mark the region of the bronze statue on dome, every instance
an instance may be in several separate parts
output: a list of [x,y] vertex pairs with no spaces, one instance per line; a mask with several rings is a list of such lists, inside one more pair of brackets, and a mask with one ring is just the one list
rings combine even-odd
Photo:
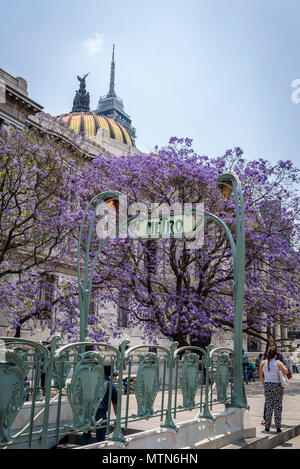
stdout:
[[84,78],[81,78],[78,74],[77,77],[78,81],[79,79],[80,84],[80,88],[84,87],[84,89],[86,85],[85,82],[86,77],[88,76],[90,72],[87,73],[87,74],[82,77]]
[[86,77],[90,74],[88,73],[83,76],[83,78],[78,75],[77,76],[78,81],[79,80],[80,84],[80,88],[76,92],[76,94],[74,98],[72,112],[89,112],[90,110],[89,104],[90,102],[90,98],[89,94],[86,90],[86,82],[85,84]]

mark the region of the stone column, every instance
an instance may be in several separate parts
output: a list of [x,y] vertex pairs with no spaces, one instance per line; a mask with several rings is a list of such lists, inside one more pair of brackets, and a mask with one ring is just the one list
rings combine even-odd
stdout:
[[281,344],[280,338],[281,340],[281,326],[275,324],[274,327],[274,339],[276,343],[276,344],[279,348]]
[[[260,335],[267,340],[268,338],[268,329],[266,325],[265,326],[261,326],[260,331]],[[265,351],[266,344],[265,340],[260,340],[259,343],[259,348],[261,353],[264,353]]]
[[286,352],[288,351],[288,345],[287,347],[288,337],[288,330],[286,326],[283,326],[282,329],[282,339],[284,339],[283,344],[283,351]]

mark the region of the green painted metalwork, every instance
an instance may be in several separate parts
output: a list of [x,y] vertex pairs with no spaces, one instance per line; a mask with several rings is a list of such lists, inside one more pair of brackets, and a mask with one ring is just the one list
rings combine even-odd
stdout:
[[[211,221],[218,224],[225,233],[231,246],[234,271],[233,295],[234,301],[234,332],[233,383],[228,370],[228,355],[224,352],[227,348],[214,348],[213,344],[204,349],[193,346],[178,348],[175,342],[169,347],[156,346],[161,351],[159,355],[153,352],[140,354],[139,360],[134,357],[135,352],[146,345],[136,346],[126,350],[129,340],[123,341],[118,349],[109,345],[86,341],[88,329],[88,315],[95,267],[101,252],[110,240],[109,236],[101,242],[91,264],[89,260],[92,234],[99,205],[108,200],[119,200],[121,193],[110,191],[97,195],[87,207],[81,224],[78,248],[77,266],[78,270],[78,288],[80,304],[80,342],[57,347],[62,337],[54,336],[48,349],[41,344],[30,340],[7,337],[0,338],[8,347],[16,346],[6,351],[6,360],[0,363],[0,444],[4,447],[21,443],[30,447],[34,444],[47,449],[49,437],[57,441],[70,432],[97,428],[106,424],[107,432],[112,423],[115,430],[106,438],[126,444],[127,440],[122,431],[122,426],[138,419],[160,416],[161,427],[177,430],[174,420],[180,411],[198,409],[195,418],[215,420],[211,412],[213,405],[220,403],[236,407],[248,407],[242,377],[242,362],[241,358],[245,256],[244,209],[240,182],[234,173],[228,173],[218,177],[218,184],[229,187],[233,191],[236,217],[236,243],[227,225],[221,219],[210,213],[204,211],[204,222]],[[107,388],[104,376],[104,364],[110,364],[118,373],[118,401],[116,418],[112,419],[110,411],[112,384],[109,385],[109,409],[106,422],[96,421],[95,414]],[[139,367],[134,386],[137,410],[129,416],[130,389],[123,404],[122,398],[124,373],[126,369],[129,383],[133,364]],[[30,379],[29,396],[30,418],[22,429],[12,434],[11,427],[26,398],[28,389],[24,390],[24,377]],[[61,420],[61,406],[66,400],[66,395],[69,400],[73,415],[73,426],[66,426]],[[81,245],[84,226],[88,220],[89,225],[83,266],[81,256]],[[56,402],[55,426],[49,426],[49,409]],[[41,372],[45,373],[45,398],[40,392]],[[87,351],[86,346],[109,351],[109,356],[103,355],[98,351]],[[43,414],[43,426],[36,430],[34,426],[37,418]],[[154,404],[159,392],[161,397],[160,408],[155,409]],[[36,414],[36,398],[41,400],[42,409]],[[116,232],[137,217],[134,216],[117,228]],[[180,354],[188,348],[190,353],[180,360]],[[183,397],[182,405],[178,405],[178,395]],[[53,389],[58,393],[50,399]],[[91,208],[96,201],[96,209]],[[71,381],[67,382],[70,373]],[[230,392],[228,386],[231,382]]]
[[27,360],[28,355],[28,351],[20,347],[14,347],[13,350],[20,359],[22,362],[24,370],[24,380],[26,380],[29,369],[29,366]]
[[102,418],[99,422],[94,419],[98,408],[106,392],[106,384],[104,376],[104,357],[96,352],[86,352],[84,353],[79,353],[73,373],[71,383],[67,385],[67,394],[73,413],[73,425],[71,429],[85,431],[92,427],[98,427],[102,422]]
[[[225,173],[218,177],[217,184],[225,186],[233,190],[235,205],[236,227],[236,243],[234,242],[233,237],[226,223],[218,217],[208,212],[204,212],[204,221],[211,220],[219,224],[226,234],[230,243],[232,251],[234,270],[234,282],[233,286],[234,308],[235,313],[234,320],[234,346],[235,356],[234,379],[234,393],[233,406],[240,407],[247,407],[247,403],[243,387],[241,354],[242,356],[242,331],[245,265],[245,234],[244,205],[241,186],[238,176],[234,173]],[[88,316],[91,293],[93,276],[96,263],[101,252],[108,242],[110,238],[108,237],[103,241],[98,250],[93,262],[90,274],[89,271],[89,257],[91,238],[97,210],[100,203],[109,200],[114,200],[118,201],[122,193],[115,191],[108,191],[97,195],[92,199],[85,212],[81,226],[78,247],[78,283],[80,303],[81,321],[81,328],[80,339],[84,341],[87,333]],[[93,212],[90,222],[84,269],[84,274],[83,285],[81,281],[80,260],[81,239],[88,212],[95,201],[97,201],[97,205]],[[137,215],[128,220],[127,225],[137,217]]]
[[[90,249],[95,219],[99,205],[108,201],[118,201],[122,195],[119,191],[106,191],[95,196],[88,205],[85,211],[81,225],[78,243],[77,266],[78,289],[80,308],[80,341],[84,341],[88,332],[88,318],[91,296],[92,284],[96,265],[100,254],[111,238],[110,236],[107,236],[99,246],[91,266],[89,264]],[[81,267],[81,249],[83,230],[87,220],[88,214],[96,201],[96,206],[93,211],[89,225],[84,266],[84,271],[83,280],[82,282]],[[135,215],[119,226],[117,228],[111,235],[112,236],[119,232],[122,227],[127,227],[128,223],[136,218],[139,215]]]
[[[120,349],[104,344],[89,342],[70,344],[58,347],[59,337],[55,337],[51,343],[50,350],[37,349],[33,354],[20,352],[17,356],[20,361],[20,383],[24,378],[24,369],[30,365],[30,379],[32,383],[29,402],[32,416],[22,430],[3,441],[4,447],[22,443],[30,447],[39,441],[39,447],[47,448],[51,437],[57,444],[63,436],[75,431],[96,430],[100,426],[108,428],[114,424],[114,431],[107,435],[107,439],[127,445],[127,439],[123,432],[132,421],[160,416],[161,426],[177,431],[175,419],[180,412],[193,409],[198,412],[194,417],[214,420],[210,410],[221,401],[226,405],[231,404],[231,395],[227,396],[225,403],[218,392],[218,373],[213,373],[219,358],[225,349],[209,347],[205,350],[198,347],[189,347],[192,351],[181,361],[180,356],[186,347],[177,349],[177,342],[168,347],[156,346],[160,354],[152,352],[140,353],[145,345],[134,346],[126,351],[129,341],[121,342]],[[104,387],[99,396],[99,382],[103,383],[103,366],[109,363],[118,373],[118,407],[116,416],[113,420],[109,410],[106,421],[96,421],[95,414],[104,392]],[[149,391],[142,396],[141,404],[137,402],[135,411],[129,415],[129,401],[136,400],[136,396],[128,393],[124,401],[122,398],[124,371],[130,382],[132,366],[138,367],[134,385],[134,392],[144,380]],[[41,355],[44,363],[42,370],[46,373],[46,391],[41,410],[35,413],[35,393],[39,387],[37,380],[41,366]],[[61,406],[66,400],[66,396],[70,400],[73,417],[72,426],[61,421]],[[56,413],[55,426],[49,426],[49,413],[50,405],[55,405]],[[42,428],[35,430],[34,422],[44,413]],[[80,352],[87,347],[105,350],[105,355],[97,351]],[[66,378],[65,366],[72,369],[72,378]],[[183,405],[177,405],[180,396],[185,396]],[[161,401],[156,409],[154,405],[159,394]],[[50,400],[50,393],[53,389],[58,393]],[[109,389],[109,408],[110,408],[112,384]],[[200,380],[205,370],[206,381]],[[60,372],[60,379],[57,378],[58,368]],[[196,353],[202,355],[201,361]],[[190,366],[194,373],[187,370]],[[160,383],[154,388],[154,382]],[[150,365],[148,374],[147,361]],[[25,359],[22,363],[21,356]],[[144,410],[140,411],[144,404]]]
[[139,355],[139,366],[134,386],[134,391],[138,406],[137,416],[147,418],[154,414],[154,410],[153,405],[157,395],[160,386],[159,373],[159,357],[156,353],[150,352],[145,354]]
[[42,428],[41,439],[41,449],[48,449],[48,438],[47,438],[49,418],[50,405],[51,391],[51,383],[53,375],[54,363],[55,350],[57,345],[61,340],[61,336],[59,334],[55,334],[51,339],[50,344],[50,355],[48,359],[46,357],[43,361],[43,370],[45,373],[45,398],[44,415]]
[[65,352],[60,353],[60,355],[55,358],[54,364],[53,375],[54,383],[54,387],[58,389],[65,387],[67,378],[70,372],[72,366],[69,362],[70,355],[68,350],[63,351]]
[[178,342],[175,342],[171,344],[169,354],[167,358],[167,366],[169,369],[169,375],[168,380],[169,378],[168,389],[168,401],[165,422],[160,425],[162,428],[166,428],[177,431],[178,430],[172,418],[172,399],[173,377],[173,371],[176,360],[175,353],[176,349],[178,345]]
[[183,399],[183,407],[191,409],[196,406],[195,400],[195,396],[200,383],[199,364],[199,356],[194,353],[189,353],[188,355],[184,355],[183,359],[184,361],[182,374],[180,380],[181,385],[182,389]]
[[209,391],[210,383],[209,385],[210,377],[210,368],[212,364],[211,351],[212,351],[214,347],[211,343],[206,349],[206,353],[204,355],[202,360],[205,370],[205,399],[204,406],[202,410],[200,409],[197,415],[197,418],[203,418],[214,421],[215,419],[211,413],[209,407]]
[[120,351],[118,355],[117,364],[119,374],[118,395],[117,412],[115,426],[114,430],[112,434],[108,436],[108,440],[117,441],[122,443],[127,444],[127,441],[123,434],[121,426],[122,397],[123,377],[124,370],[126,366],[126,355],[125,357],[126,348],[130,342],[130,341],[126,339],[121,343],[120,347]]
[[22,360],[16,352],[11,350],[6,350],[6,363],[0,363],[0,400],[1,404],[0,413],[0,446],[6,445],[12,442],[12,438],[10,434],[11,426],[22,406],[27,396],[27,391],[24,387],[24,382],[25,368]]
[[215,379],[217,392],[217,400],[220,402],[227,402],[227,389],[230,381],[229,364],[229,355],[223,353],[218,356],[217,367],[215,375]]
[[[28,388],[24,388],[24,380],[27,376],[30,367],[32,367],[32,379],[33,383],[32,398],[32,402],[29,421],[26,427],[28,429],[28,437],[27,446],[30,447],[32,442],[33,425],[36,401],[42,363],[46,364],[49,356],[49,352],[42,344],[29,340],[21,338],[3,337],[0,340],[8,347],[15,345],[19,346],[5,351],[5,361],[0,363],[0,419],[0,432],[2,445],[10,445],[18,438],[19,434],[11,436],[11,426],[22,406],[27,396]],[[28,350],[22,347],[32,347],[34,351],[30,362]]]
[[[235,173],[227,173],[221,175],[217,181],[217,185],[224,185],[233,190],[235,203],[236,227],[236,245],[228,227],[222,220],[214,215],[207,212],[204,213],[205,221],[211,219],[220,225],[225,232],[229,240],[232,250],[234,269],[234,283],[233,287],[235,315],[234,324],[235,355],[234,402],[233,404],[238,407],[247,407],[247,403],[243,397],[242,363],[241,361],[242,345],[242,328],[244,281],[245,259],[245,236],[244,205],[240,181]],[[80,303],[81,321],[81,325],[80,340],[85,340],[87,332],[88,316],[93,276],[96,263],[101,252],[110,238],[108,237],[103,241],[98,250],[93,262],[90,274],[89,271],[89,257],[91,238],[97,210],[100,203],[109,200],[114,200],[118,201],[122,194],[116,191],[108,191],[97,195],[92,200],[87,207],[82,221],[78,245],[78,283]],[[88,212],[95,201],[97,205],[92,214],[89,229],[85,259],[83,285],[81,281],[80,259],[81,243],[83,228],[86,222]],[[137,217],[133,217],[126,223],[128,224]]]
[[234,173],[221,174],[217,181],[218,186],[222,184],[233,190],[235,205],[236,229],[236,260],[234,263],[234,283],[233,287],[234,307],[234,369],[233,394],[232,407],[248,408],[247,402],[244,389],[242,369],[242,349],[243,313],[244,290],[245,278],[245,227],[244,204],[241,186],[238,176]]

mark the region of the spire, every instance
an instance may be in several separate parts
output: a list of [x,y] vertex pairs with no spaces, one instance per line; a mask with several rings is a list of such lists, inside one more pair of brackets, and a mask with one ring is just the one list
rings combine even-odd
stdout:
[[108,97],[116,97],[116,94],[114,89],[115,85],[115,61],[114,59],[115,45],[113,44],[112,60],[111,65],[110,83],[109,92],[107,96]]
[[110,82],[109,91],[106,96],[100,96],[97,107],[94,113],[98,115],[102,115],[112,119],[126,129],[134,142],[135,137],[136,139],[135,128],[131,124],[131,119],[129,115],[125,113],[123,101],[116,95],[115,90],[115,45],[113,44],[112,58],[111,65]]

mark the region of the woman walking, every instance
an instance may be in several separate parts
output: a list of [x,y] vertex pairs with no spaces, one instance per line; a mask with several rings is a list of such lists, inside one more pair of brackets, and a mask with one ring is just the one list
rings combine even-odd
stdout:
[[[275,341],[272,339],[271,339],[267,341],[266,346],[265,352],[262,359],[265,360],[266,360],[267,356],[267,353],[270,348],[272,348],[276,349],[277,354],[275,358],[277,359],[275,360],[280,360],[286,368],[290,368],[288,366],[288,362],[285,356],[282,352],[278,350]],[[266,405],[264,404],[263,418],[261,422],[262,426],[266,424]]]
[[284,390],[281,384],[279,374],[279,367],[286,376],[288,374],[288,370],[280,360],[276,360],[277,352],[276,348],[269,348],[267,352],[267,356],[265,360],[262,360],[259,371],[259,376],[264,388],[266,411],[266,416],[265,431],[269,432],[271,424],[273,412],[274,410],[275,427],[276,425],[277,432],[281,432],[281,424],[282,408],[283,392]]

